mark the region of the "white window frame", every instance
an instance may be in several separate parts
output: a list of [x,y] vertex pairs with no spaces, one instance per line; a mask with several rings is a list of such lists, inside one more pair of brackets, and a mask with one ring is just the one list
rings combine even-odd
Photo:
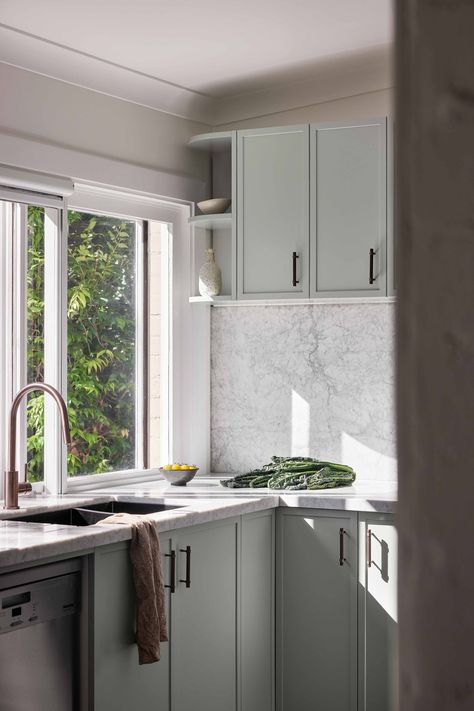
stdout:
[[[15,234],[21,237],[14,242],[7,240],[1,246],[1,279],[3,286],[1,304],[4,316],[4,324],[0,336],[0,364],[2,375],[0,393],[2,402],[1,413],[2,427],[1,448],[3,460],[6,464],[8,444],[7,440],[8,418],[10,404],[18,390],[26,384],[26,282],[27,242],[26,237],[27,205],[37,205],[45,209],[45,353],[45,380],[63,393],[64,387],[59,363],[65,343],[56,324],[60,308],[59,297],[60,287],[52,275],[63,270],[58,263],[61,259],[60,247],[63,243],[62,236],[64,228],[64,198],[16,189],[0,188],[0,211],[4,229],[10,234],[15,224]],[[44,452],[44,462],[54,461],[58,468],[45,468],[44,482],[34,484],[33,489],[40,490],[46,489],[52,493],[59,493],[59,478],[55,474],[61,465],[64,446],[61,442],[59,414],[51,398],[45,397],[45,425],[50,435],[45,439]],[[23,400],[17,418],[17,439],[16,464],[20,481],[25,480],[26,450],[26,404]],[[51,251],[46,268],[46,250]]]
[[[152,220],[170,225],[169,244],[164,244],[162,252],[163,266],[170,269],[170,289],[163,283],[163,304],[167,301],[170,315],[168,328],[163,330],[161,372],[168,372],[168,387],[162,399],[162,436],[168,461],[189,461],[198,463],[203,474],[208,473],[210,465],[210,312],[208,308],[189,304],[191,266],[191,246],[189,222],[192,206],[189,202],[169,201],[149,195],[88,184],[76,185],[70,200],[14,190],[0,190],[0,199],[15,200],[47,207],[60,207],[61,229],[46,240],[45,271],[45,341],[55,344],[50,349],[45,346],[45,381],[55,386],[66,398],[67,394],[66,352],[67,344],[67,212],[69,208],[140,220]],[[132,470],[67,477],[67,453],[61,437],[59,414],[51,398],[45,397],[45,417],[49,435],[45,440],[45,460],[54,465],[45,469],[45,488],[52,494],[56,494],[135,483],[157,479],[159,470],[138,468]],[[10,403],[15,392],[24,384],[26,373],[14,380],[10,375],[6,344],[11,326],[6,318],[0,334],[0,395],[4,404]],[[6,420],[8,409],[0,407],[0,422],[3,456],[6,457]],[[4,303],[11,293],[6,271],[0,275],[3,286],[1,296]],[[5,270],[5,245],[0,244],[0,263]],[[18,344],[19,349],[26,343],[24,321]],[[15,307],[14,314],[26,313],[24,308]]]
[[[208,308],[194,308],[189,302],[191,270],[191,245],[189,219],[192,207],[191,203],[165,200],[145,194],[128,192],[86,184],[78,184],[68,202],[68,208],[77,209],[132,219],[154,221],[170,225],[169,239],[162,242],[162,275],[169,269],[169,279],[162,280],[162,304],[166,304],[169,316],[167,328],[163,328],[161,346],[161,372],[169,375],[161,381],[167,384],[162,393],[161,440],[164,444],[162,457],[168,461],[187,461],[199,463],[202,473],[208,473],[210,466],[210,313]],[[77,476],[62,479],[62,493],[156,480],[159,474],[158,469],[138,469]]]

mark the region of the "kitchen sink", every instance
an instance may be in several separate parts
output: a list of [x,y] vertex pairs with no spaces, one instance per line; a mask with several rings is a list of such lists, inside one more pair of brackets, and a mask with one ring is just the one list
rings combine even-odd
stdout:
[[117,513],[127,513],[139,515],[161,512],[181,508],[180,506],[138,501],[110,501],[108,502],[88,505],[83,507],[74,507],[35,514],[29,514],[14,518],[12,520],[24,522],[49,523],[54,524],[76,526],[89,526],[105,519],[112,514]]

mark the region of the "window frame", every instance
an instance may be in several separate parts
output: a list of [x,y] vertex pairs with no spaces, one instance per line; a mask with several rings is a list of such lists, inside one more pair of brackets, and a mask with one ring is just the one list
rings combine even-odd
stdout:
[[[168,374],[167,383],[162,394],[161,440],[167,444],[162,456],[169,461],[182,461],[199,462],[202,474],[210,472],[210,309],[205,306],[197,308],[189,302],[191,271],[191,245],[189,220],[193,206],[191,202],[163,198],[147,194],[85,183],[75,184],[75,191],[68,201],[68,208],[164,223],[170,226],[168,238],[162,242],[162,267],[169,271],[169,280],[162,279],[162,304],[167,303],[168,323],[162,334],[161,346],[161,371]],[[160,471],[155,468],[130,470],[70,477],[63,481],[62,493],[145,482],[156,481]]]
[[[76,184],[72,196],[58,198],[16,189],[0,191],[0,199],[38,204],[45,207],[60,206],[60,228],[55,245],[49,244],[54,253],[48,257],[48,270],[55,277],[48,280],[49,320],[45,327],[48,331],[48,340],[56,343],[48,357],[50,365],[46,381],[56,386],[63,396],[67,396],[67,262],[68,208],[147,222],[151,220],[170,225],[170,233],[162,252],[162,262],[169,271],[168,286],[163,282],[162,303],[167,303],[168,323],[162,338],[162,372],[169,373],[162,404],[162,435],[168,461],[185,460],[199,461],[203,473],[209,472],[210,454],[210,309],[190,307],[188,297],[190,292],[191,262],[189,219],[193,203],[163,199],[155,196],[86,183]],[[45,472],[45,488],[52,494],[72,493],[92,489],[150,481],[158,479],[158,469],[145,469],[146,461],[136,469],[67,477],[66,448],[61,439],[59,415],[53,403],[46,398],[46,410],[49,414],[47,461],[57,463]],[[0,362],[1,374],[0,393],[5,404],[11,402],[13,395],[23,383],[13,383],[7,372],[5,327],[1,334]],[[5,457],[7,404],[0,412],[0,422]],[[143,295],[146,284],[146,273],[141,288]],[[9,378],[11,382],[9,390],[5,387]],[[0,257],[5,248],[1,244]],[[2,282],[7,289],[2,273]]]

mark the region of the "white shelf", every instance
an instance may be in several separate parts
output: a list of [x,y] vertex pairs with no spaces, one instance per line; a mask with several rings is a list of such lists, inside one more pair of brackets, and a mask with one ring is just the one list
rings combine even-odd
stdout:
[[197,296],[188,298],[190,303],[208,303],[223,306],[241,307],[284,306],[324,306],[337,305],[360,304],[391,304],[396,303],[396,297],[350,297],[328,298],[296,299],[273,299],[249,300],[242,299],[238,300],[234,299],[229,295],[221,295],[214,297],[209,297]]
[[214,297],[202,296],[193,296],[189,297],[189,303],[208,303],[210,304],[215,303],[232,302],[232,295],[219,295]]
[[188,145],[193,148],[201,150],[220,152],[219,151],[231,150],[233,131],[223,131],[221,132],[207,133],[194,136],[189,140]]
[[221,229],[230,228],[232,225],[232,213],[220,213],[222,214],[202,215],[196,215],[190,218],[189,219],[189,223],[195,227],[203,229]]

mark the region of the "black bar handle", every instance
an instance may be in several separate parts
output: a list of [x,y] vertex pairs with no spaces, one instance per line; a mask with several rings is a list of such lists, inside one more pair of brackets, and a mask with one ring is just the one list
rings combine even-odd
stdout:
[[300,257],[297,253],[297,252],[293,252],[292,257],[292,283],[293,287],[295,287],[299,284],[299,280],[297,278],[297,264],[296,260]]
[[346,561],[346,559],[344,555],[344,538],[345,532],[344,528],[341,527],[339,531],[339,566],[343,566]]
[[367,567],[371,568],[372,564],[372,533],[371,529],[368,529],[367,534]]
[[376,252],[377,251],[372,248],[370,248],[369,253],[369,284],[371,285],[375,282],[376,278],[374,275],[374,259]]
[[180,551],[186,554],[186,575],[185,579],[180,579],[180,583],[181,582],[185,583],[187,588],[190,588],[191,584],[191,546],[187,545],[185,549],[180,549]]
[[170,554],[165,554],[165,557],[171,558],[170,565],[170,585],[164,585],[165,588],[169,588],[171,593],[175,593],[176,587],[176,553],[173,549]]

